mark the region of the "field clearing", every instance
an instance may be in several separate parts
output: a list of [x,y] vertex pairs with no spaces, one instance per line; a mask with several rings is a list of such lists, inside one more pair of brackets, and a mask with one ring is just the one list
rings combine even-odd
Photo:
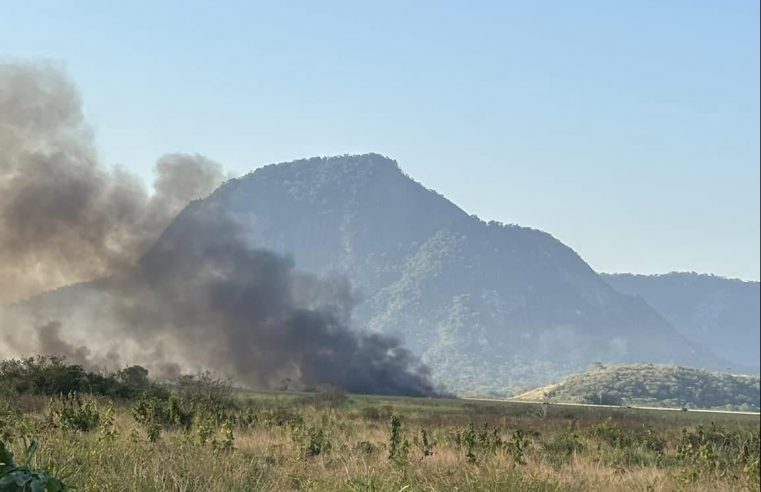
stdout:
[[[636,421],[651,425],[694,425],[715,423],[724,425],[739,426],[758,424],[761,414],[754,412],[726,411],[722,410],[684,410],[672,408],[599,405],[572,403],[551,403],[543,406],[540,402],[506,399],[468,398],[419,398],[372,395],[349,395],[346,404],[347,408],[367,406],[390,406],[399,414],[427,412],[431,415],[439,414],[453,416],[466,419],[475,416],[500,416],[518,418],[530,417],[536,419],[543,412],[546,418],[560,418],[594,422],[603,421],[608,418]],[[313,397],[314,393],[285,392],[253,390],[237,390],[237,397],[244,400],[278,403],[296,402],[301,399]]]
[[509,402],[354,395],[345,396],[339,392],[295,393],[237,390],[230,402],[221,404],[200,394],[164,399],[157,397],[123,400],[84,396],[71,400],[25,395],[0,405],[0,436],[19,458],[32,441],[38,447],[28,460],[30,467],[46,470],[81,491],[217,491],[240,490],[391,491],[506,490],[527,491],[635,490],[650,491],[693,490],[758,490],[759,416]]

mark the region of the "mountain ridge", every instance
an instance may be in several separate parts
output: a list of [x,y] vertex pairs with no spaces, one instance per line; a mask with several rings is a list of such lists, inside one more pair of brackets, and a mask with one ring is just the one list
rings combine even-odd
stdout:
[[[700,364],[701,357],[715,367],[725,364],[702,347],[681,336],[645,302],[616,292],[576,252],[543,230],[482,221],[406,175],[395,161],[377,154],[314,158],[266,166],[226,183],[208,197],[183,211],[157,243],[170,248],[194,236],[193,215],[223,208],[245,231],[251,244],[292,255],[298,267],[320,275],[340,274],[349,278],[364,300],[355,309],[355,324],[396,336],[433,366],[435,375],[459,392],[482,387],[487,379],[486,390],[500,392],[588,364],[592,352],[606,360],[637,361],[653,339],[661,342],[652,351],[656,361]],[[646,331],[647,343],[626,331]],[[594,340],[585,350],[574,350],[585,343],[585,336]],[[534,351],[544,364],[523,361],[532,359]],[[523,373],[512,377],[516,365],[524,366]]]
[[680,333],[709,347],[725,358],[758,370],[759,366],[761,336],[761,311],[759,282],[727,278],[714,275],[689,272],[673,272],[659,275],[613,274],[600,274],[604,280],[623,293],[640,296],[662,314]]
[[432,367],[435,378],[457,393],[507,394],[518,389],[543,384],[584,367],[592,361],[676,363],[714,369],[726,367],[728,363],[678,332],[644,300],[616,291],[574,251],[547,232],[521,226],[482,221],[406,175],[394,160],[375,154],[304,159],[261,167],[247,175],[229,180],[208,196],[185,207],[140,261],[149,263],[165,252],[215,241],[209,218],[221,213],[236,225],[251,247],[266,248],[292,257],[298,268],[320,276],[344,276],[352,282],[355,295],[354,324],[359,328],[396,336]]

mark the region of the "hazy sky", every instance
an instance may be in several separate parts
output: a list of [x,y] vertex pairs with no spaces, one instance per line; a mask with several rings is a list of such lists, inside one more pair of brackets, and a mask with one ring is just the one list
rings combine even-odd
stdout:
[[573,248],[597,270],[647,273],[688,270],[759,279],[759,8],[757,0],[703,1],[698,0],[521,2],[325,1],[242,2],[138,1],[0,1],[0,57],[45,58],[60,64],[79,87],[103,159],[151,177],[152,164],[163,152],[202,152],[240,175],[262,164],[312,156],[375,151],[396,159],[407,173],[483,219],[531,226],[548,231]]

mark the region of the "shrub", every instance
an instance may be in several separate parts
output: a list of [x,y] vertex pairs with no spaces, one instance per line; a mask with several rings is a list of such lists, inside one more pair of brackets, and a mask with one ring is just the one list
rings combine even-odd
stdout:
[[317,456],[331,449],[331,443],[322,429],[316,428],[310,428],[307,434],[308,438],[307,440],[305,452],[307,456]]
[[551,465],[558,466],[565,462],[572,456],[583,451],[584,447],[583,443],[579,440],[578,434],[572,429],[567,429],[553,435],[547,440],[542,443],[543,454]]
[[37,356],[23,359],[11,359],[0,362],[0,384],[11,389],[17,394],[56,395],[74,393],[84,393],[121,398],[129,398],[138,394],[136,389],[120,380],[119,375],[105,375],[87,371],[80,365],[66,363],[65,358],[56,356]]
[[696,428],[690,429],[684,428],[676,450],[677,459],[690,466],[689,477],[694,480],[707,473],[722,473],[729,468],[738,467],[754,483],[758,483],[758,473],[759,449],[760,443],[758,430],[751,433],[736,431],[730,432],[712,423],[708,429],[699,424]]
[[165,396],[151,395],[145,394],[132,406],[132,414],[134,419],[140,424],[146,427],[151,433],[156,434],[157,429],[183,428],[184,430],[190,429],[193,423],[194,413],[187,403],[183,402],[174,395]]
[[196,375],[183,375],[176,380],[174,387],[175,392],[180,400],[190,402],[197,407],[201,406],[207,410],[216,412],[220,410],[225,410],[234,407],[234,401],[233,388],[229,381],[216,378],[210,372],[204,372]]
[[135,393],[142,391],[144,391],[150,387],[151,383],[149,379],[149,371],[141,366],[137,365],[133,365],[117,372],[115,376],[117,380],[129,388]]
[[631,436],[620,429],[618,425],[609,417],[605,421],[600,424],[593,426],[590,433],[595,437],[604,441],[609,445],[613,447],[628,447],[632,445],[633,440]]
[[53,426],[66,430],[86,432],[93,430],[97,427],[100,421],[100,415],[98,411],[96,403],[92,397],[82,398],[79,394],[73,393],[57,397],[51,398],[49,408],[48,420]]

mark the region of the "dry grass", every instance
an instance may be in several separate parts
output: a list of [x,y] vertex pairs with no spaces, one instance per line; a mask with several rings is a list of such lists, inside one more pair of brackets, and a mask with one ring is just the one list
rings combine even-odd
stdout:
[[[571,415],[569,410],[539,418],[525,411],[496,405],[469,406],[461,402],[393,400],[391,409],[378,400],[357,398],[337,408],[269,399],[246,404],[256,416],[281,412],[293,420],[283,422],[262,418],[251,424],[234,424],[232,449],[223,449],[224,436],[219,426],[213,429],[211,442],[200,444],[197,429],[164,431],[156,442],[150,442],[145,430],[130,415],[129,402],[117,407],[113,436],[105,438],[103,428],[88,433],[51,428],[45,422],[45,404],[25,402],[28,411],[3,429],[17,454],[31,438],[40,443],[32,465],[49,470],[82,491],[225,491],[236,490],[401,491],[498,490],[543,491],[566,490],[699,491],[758,490],[757,476],[745,472],[741,463],[734,463],[730,452],[718,458],[722,467],[700,457],[678,457],[682,423],[653,416],[616,417],[608,433],[637,436],[646,434],[645,424],[666,443],[662,452],[643,442],[616,444],[599,436],[596,426],[615,413]],[[389,459],[391,448],[388,413],[402,416],[401,447],[406,440],[409,450],[402,458]],[[725,417],[725,432],[758,436],[758,420]],[[421,436],[424,428],[432,444],[432,455],[426,455]],[[510,444],[520,429],[525,447],[521,452]]]

